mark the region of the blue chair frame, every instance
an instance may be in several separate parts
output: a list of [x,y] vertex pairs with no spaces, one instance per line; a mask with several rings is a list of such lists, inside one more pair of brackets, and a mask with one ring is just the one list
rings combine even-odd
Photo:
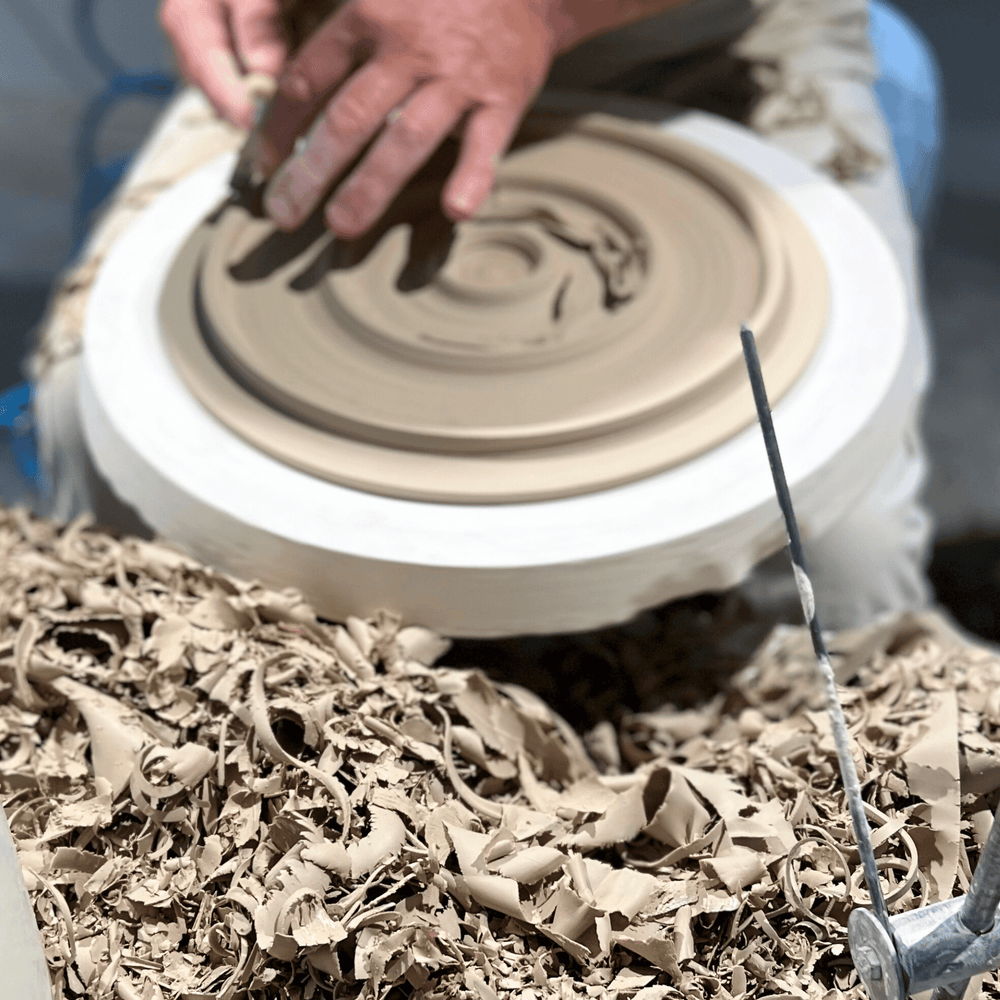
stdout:
[[72,7],[72,22],[80,48],[90,63],[106,80],[105,89],[92,100],[85,110],[78,126],[74,154],[74,162],[78,186],[72,222],[73,255],[82,248],[95,211],[116,186],[131,162],[132,155],[128,154],[103,163],[96,161],[96,142],[103,122],[119,103],[136,97],[158,101],[166,101],[175,90],[177,82],[173,76],[156,70],[127,70],[112,57],[99,37],[94,20],[95,0],[74,0]]

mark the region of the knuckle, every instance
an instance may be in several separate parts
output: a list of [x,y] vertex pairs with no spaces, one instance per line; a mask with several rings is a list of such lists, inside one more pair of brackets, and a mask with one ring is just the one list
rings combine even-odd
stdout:
[[434,143],[441,131],[435,123],[419,117],[410,116],[404,111],[393,125],[394,139],[405,148],[417,150]]
[[349,95],[343,95],[332,102],[328,105],[324,116],[327,127],[335,135],[353,137],[362,137],[373,131],[374,126],[371,111],[355,98]]

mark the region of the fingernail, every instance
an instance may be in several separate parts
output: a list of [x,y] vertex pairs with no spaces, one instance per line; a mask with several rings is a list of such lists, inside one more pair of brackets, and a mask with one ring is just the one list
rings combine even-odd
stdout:
[[297,73],[293,73],[284,77],[280,84],[280,89],[283,94],[299,101],[307,101],[312,95],[312,88],[307,78],[301,74]]
[[353,234],[355,226],[355,220],[353,212],[337,204],[334,204],[326,209],[326,217],[327,223],[330,229],[339,235],[349,235]]
[[290,225],[295,221],[293,208],[284,192],[270,190],[265,195],[265,208],[268,215],[278,226]]
[[467,191],[461,191],[448,199],[445,208],[446,214],[450,214],[455,221],[465,220],[471,218],[475,213],[477,206],[474,202],[471,194]]

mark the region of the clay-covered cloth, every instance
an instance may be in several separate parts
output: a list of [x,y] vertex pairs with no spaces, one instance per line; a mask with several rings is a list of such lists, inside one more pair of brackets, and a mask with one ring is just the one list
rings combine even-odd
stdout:
[[[550,82],[566,87],[596,86],[710,111],[737,120],[844,185],[882,231],[895,255],[907,285],[909,328],[904,368],[911,385],[906,428],[896,452],[866,498],[821,538],[807,540],[806,547],[823,622],[833,627],[857,627],[886,612],[925,607],[931,599],[925,573],[933,525],[920,500],[927,469],[920,431],[922,401],[930,376],[929,348],[916,233],[909,211],[890,135],[872,87],[879,71],[869,42],[867,0],[690,0],[653,18],[590,41],[559,61]],[[796,597],[783,552],[756,570],[744,589],[764,613],[796,604]]]
[[[688,0],[654,17],[588,41],[555,62],[549,81],[550,88],[611,90],[718,113],[741,122],[843,184],[881,229],[896,255],[908,287],[911,325],[906,366],[912,386],[908,429],[895,456],[867,498],[825,536],[809,543],[817,596],[827,624],[838,627],[858,626],[882,613],[924,607],[930,598],[924,573],[930,532],[930,520],[918,501],[926,471],[919,431],[920,402],[928,380],[928,351],[915,236],[889,135],[872,88],[877,71],[868,40],[866,0]],[[243,135],[218,119],[200,93],[187,89],[173,101],[139,155],[76,264],[65,277],[53,299],[30,369],[36,384],[36,413],[41,461],[54,488],[44,511],[65,520],[88,508],[101,515],[111,501],[87,459],[76,412],[75,387],[84,313],[91,284],[112,242],[158,193],[218,155],[239,146]],[[756,602],[769,607],[789,597],[788,576],[780,559],[758,569],[746,588]],[[335,2],[287,4],[290,39],[300,41]]]

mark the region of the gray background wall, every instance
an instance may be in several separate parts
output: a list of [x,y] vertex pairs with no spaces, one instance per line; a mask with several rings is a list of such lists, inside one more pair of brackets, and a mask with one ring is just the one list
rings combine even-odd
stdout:
[[939,197],[925,247],[925,277],[936,347],[936,383],[927,405],[925,429],[935,468],[928,496],[938,515],[939,533],[947,538],[977,529],[1000,529],[1000,231],[1000,60],[1000,4],[993,0],[960,0],[948,4],[932,0],[896,0],[897,6],[913,18],[930,39],[940,61],[944,80],[947,126]]

